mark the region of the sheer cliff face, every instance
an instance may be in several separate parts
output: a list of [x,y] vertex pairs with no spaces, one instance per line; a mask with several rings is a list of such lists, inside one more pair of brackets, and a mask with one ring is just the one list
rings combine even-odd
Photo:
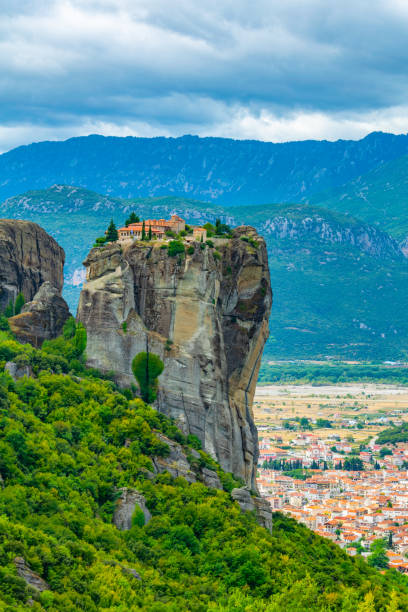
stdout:
[[[200,438],[206,451],[219,461],[223,468],[241,477],[254,489],[257,454],[257,434],[252,415],[252,404],[263,348],[268,335],[268,322],[272,300],[265,243],[252,228],[242,227],[235,230],[233,239],[216,241],[221,257],[214,256],[214,250],[199,243],[194,243],[194,253],[182,257],[169,257],[167,250],[144,243],[136,243],[122,248],[116,244],[92,250],[85,263],[87,270],[87,282],[81,293],[78,316],[87,328],[88,336],[87,356],[89,364],[104,371],[114,370],[120,383],[127,385],[135,382],[130,368],[133,357],[148,346],[150,351],[159,355],[166,365],[159,381],[159,392],[156,404],[159,410],[175,418],[184,432],[194,434]],[[243,236],[250,237],[251,241],[241,240]]]
[[31,222],[12,220],[0,220],[0,312],[4,309],[10,301],[14,299],[19,292],[23,293],[26,301],[32,300],[34,296],[45,281],[49,281],[53,287],[61,291],[63,284],[63,270],[65,255],[63,250],[52,237],[36,224]]

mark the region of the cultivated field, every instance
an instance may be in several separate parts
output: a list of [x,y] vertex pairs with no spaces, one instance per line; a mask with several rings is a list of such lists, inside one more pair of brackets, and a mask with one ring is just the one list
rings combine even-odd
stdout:
[[[400,386],[355,383],[351,384],[319,386],[307,385],[279,385],[259,386],[256,391],[254,406],[254,414],[260,437],[267,437],[284,444],[297,436],[297,432],[282,428],[285,421],[303,417],[313,420],[326,419],[332,423],[332,428],[321,428],[315,431],[323,438],[335,434],[342,437],[352,436],[355,442],[363,441],[390,426],[389,422],[382,420],[387,419],[394,421],[408,421],[408,387]],[[348,420],[357,422],[358,426],[343,423]]]

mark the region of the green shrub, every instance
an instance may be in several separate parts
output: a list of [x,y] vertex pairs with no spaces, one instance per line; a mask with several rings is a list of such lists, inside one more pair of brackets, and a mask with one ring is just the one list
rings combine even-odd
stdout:
[[187,250],[187,252],[189,255],[193,255],[195,251],[194,247],[193,246],[189,246]]
[[71,316],[68,319],[64,325],[63,330],[63,335],[64,339],[70,339],[74,337],[75,335],[76,330],[77,326],[76,323],[75,318]]
[[210,248],[214,248],[214,242],[211,240],[206,240],[206,245],[210,247]]
[[213,253],[213,255],[214,259],[219,260],[221,259],[221,253],[219,251],[215,250]]
[[107,241],[106,236],[100,236],[102,237],[97,237],[95,240],[94,247],[101,247],[105,245]]
[[175,256],[182,253],[184,254],[185,250],[184,243],[178,240],[171,240],[168,246],[168,255],[171,256]]
[[143,527],[145,524],[145,517],[143,512],[140,506],[136,505],[131,519],[132,526]]
[[7,317],[3,315],[0,315],[0,330],[3,331],[9,331],[10,329],[9,323]]
[[122,329],[125,334],[127,333],[127,323],[128,322],[124,321],[122,323]]

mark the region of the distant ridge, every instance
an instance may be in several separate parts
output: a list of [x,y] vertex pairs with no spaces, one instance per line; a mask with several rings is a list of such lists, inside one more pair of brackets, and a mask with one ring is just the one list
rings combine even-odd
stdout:
[[165,138],[107,137],[95,135],[56,142],[47,141],[19,147],[0,155],[0,201],[28,190],[46,188],[54,184],[76,185],[114,197],[152,197],[170,195],[215,202],[224,205],[261,204],[267,202],[295,202],[304,201],[316,193],[342,185],[386,163],[408,154],[408,136],[375,132],[358,141],[340,140],[333,142],[313,140],[281,143],[188,136],[177,138]]

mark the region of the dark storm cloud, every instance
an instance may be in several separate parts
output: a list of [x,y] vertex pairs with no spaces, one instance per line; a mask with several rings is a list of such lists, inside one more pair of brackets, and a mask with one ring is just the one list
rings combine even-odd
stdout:
[[200,5],[192,0],[87,0],[19,1],[0,0],[0,148],[19,142],[27,134],[27,141],[43,137],[62,137],[91,130],[106,133],[218,133],[223,135],[286,138],[309,136],[304,121],[317,132],[315,137],[339,135],[334,125],[343,126],[348,136],[374,126],[405,129],[405,106],[408,92],[407,59],[408,8],[405,0],[308,0],[208,1]]

